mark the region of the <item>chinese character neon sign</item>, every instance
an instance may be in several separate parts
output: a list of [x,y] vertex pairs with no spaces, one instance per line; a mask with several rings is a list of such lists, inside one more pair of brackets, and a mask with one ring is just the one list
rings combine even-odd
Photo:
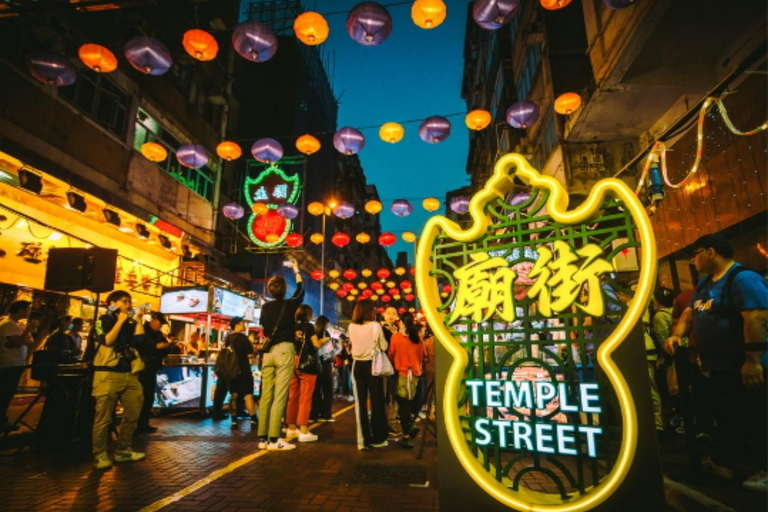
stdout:
[[246,200],[249,206],[253,207],[254,203],[264,203],[268,209],[266,213],[259,214],[253,213],[249,217],[247,231],[250,239],[257,245],[263,247],[275,247],[283,244],[286,237],[292,230],[292,221],[281,217],[276,211],[279,206],[286,203],[295,204],[298,200],[301,188],[298,175],[288,176],[279,168],[273,165],[265,169],[255,178],[246,178],[244,186]]
[[[419,297],[432,330],[453,360],[446,376],[442,406],[448,440],[461,465],[483,490],[507,506],[518,510],[572,512],[591,509],[605,501],[621,484],[631,466],[637,443],[638,422],[632,392],[612,356],[641,318],[649,300],[655,277],[655,244],[649,219],[635,194],[620,180],[606,179],[596,185],[583,205],[568,211],[569,195],[556,179],[538,174],[521,155],[511,154],[500,158],[488,183],[470,202],[471,225],[465,229],[441,215],[428,220],[418,246],[416,280]],[[639,282],[632,300],[619,300],[627,295],[615,278],[614,258],[626,249],[636,250],[640,260]],[[530,187],[531,199],[513,205],[505,201],[518,180]],[[609,442],[607,432],[620,432],[620,438]]]

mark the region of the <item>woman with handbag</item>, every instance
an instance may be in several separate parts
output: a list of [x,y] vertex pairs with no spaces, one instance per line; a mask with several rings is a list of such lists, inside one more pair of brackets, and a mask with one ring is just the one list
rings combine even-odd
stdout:
[[[372,448],[387,447],[387,422],[384,395],[384,378],[380,375],[374,375],[374,356],[383,354],[383,359],[388,360],[386,355],[387,343],[384,337],[381,325],[375,321],[375,311],[371,301],[364,300],[357,303],[352,315],[352,321],[348,330],[351,343],[353,385],[357,422],[357,438],[358,450],[368,450]],[[369,421],[367,404],[369,397],[371,404],[371,416]]]
[[299,355],[295,357],[295,369],[291,380],[286,415],[286,422],[288,423],[287,436],[297,436],[300,443],[317,441],[318,436],[310,432],[307,428],[316,381],[321,371],[318,348],[325,343],[326,338],[319,338],[315,328],[309,321],[313,314],[312,308],[307,305],[301,305],[296,312],[296,349]]
[[397,384],[395,398],[398,404],[398,412],[403,434],[400,444],[404,448],[413,448],[412,440],[418,432],[418,428],[413,425],[413,417],[417,406],[415,397],[419,379],[423,372],[422,365],[425,355],[425,347],[421,339],[419,328],[414,322],[413,314],[406,313],[401,316],[399,331],[393,334],[389,348],[388,354],[394,363],[394,367],[397,372]]

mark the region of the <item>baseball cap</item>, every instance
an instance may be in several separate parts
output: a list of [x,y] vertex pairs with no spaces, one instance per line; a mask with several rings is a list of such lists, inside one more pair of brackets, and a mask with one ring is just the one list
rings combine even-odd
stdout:
[[713,248],[716,253],[727,258],[733,257],[734,252],[731,244],[727,238],[720,234],[710,234],[699,237],[690,247],[691,252],[695,252],[696,249],[702,248],[704,249]]
[[151,313],[151,318],[158,321],[162,324],[166,324],[167,326],[168,322],[164,314],[159,312],[155,312]]

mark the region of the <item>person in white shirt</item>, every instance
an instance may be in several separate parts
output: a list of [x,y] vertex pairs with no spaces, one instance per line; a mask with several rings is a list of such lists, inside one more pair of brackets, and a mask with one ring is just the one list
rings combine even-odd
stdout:
[[38,320],[29,320],[25,325],[20,322],[30,315],[31,302],[21,300],[12,302],[8,309],[8,316],[0,320],[0,431],[9,431],[14,429],[9,424],[7,413],[8,408],[15,394],[22,374],[25,368],[28,352],[34,341],[32,334],[38,326]]

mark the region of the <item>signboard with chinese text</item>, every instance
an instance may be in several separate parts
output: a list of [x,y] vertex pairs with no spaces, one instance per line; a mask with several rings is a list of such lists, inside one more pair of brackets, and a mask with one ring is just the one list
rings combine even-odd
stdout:
[[263,247],[274,247],[282,245],[287,235],[292,231],[292,220],[281,217],[276,209],[283,204],[296,204],[300,195],[300,184],[298,175],[289,176],[279,168],[273,165],[263,170],[256,178],[246,178],[244,186],[246,200],[251,209],[256,202],[265,205],[267,210],[263,213],[250,213],[247,232],[251,240],[257,245]]
[[[441,216],[428,220],[419,243],[416,265],[417,291],[428,322],[450,360],[449,368],[438,365],[443,430],[457,463],[476,484],[500,505],[518,510],[567,512],[593,509],[609,502],[623,484],[637,490],[634,477],[626,477],[635,465],[639,431],[654,430],[646,413],[650,406],[644,351],[629,341],[649,301],[655,277],[655,246],[648,218],[634,193],[618,179],[598,182],[584,204],[568,211],[569,196],[555,179],[538,174],[520,154],[501,157],[487,186],[470,201],[471,224],[465,229]],[[613,262],[624,250],[638,255],[639,284],[634,292],[621,279]],[[506,202],[517,181],[528,186],[529,197],[522,201]],[[638,370],[620,366],[630,346]],[[646,472],[658,476],[659,489],[647,488],[647,496],[660,494],[660,473]]]

